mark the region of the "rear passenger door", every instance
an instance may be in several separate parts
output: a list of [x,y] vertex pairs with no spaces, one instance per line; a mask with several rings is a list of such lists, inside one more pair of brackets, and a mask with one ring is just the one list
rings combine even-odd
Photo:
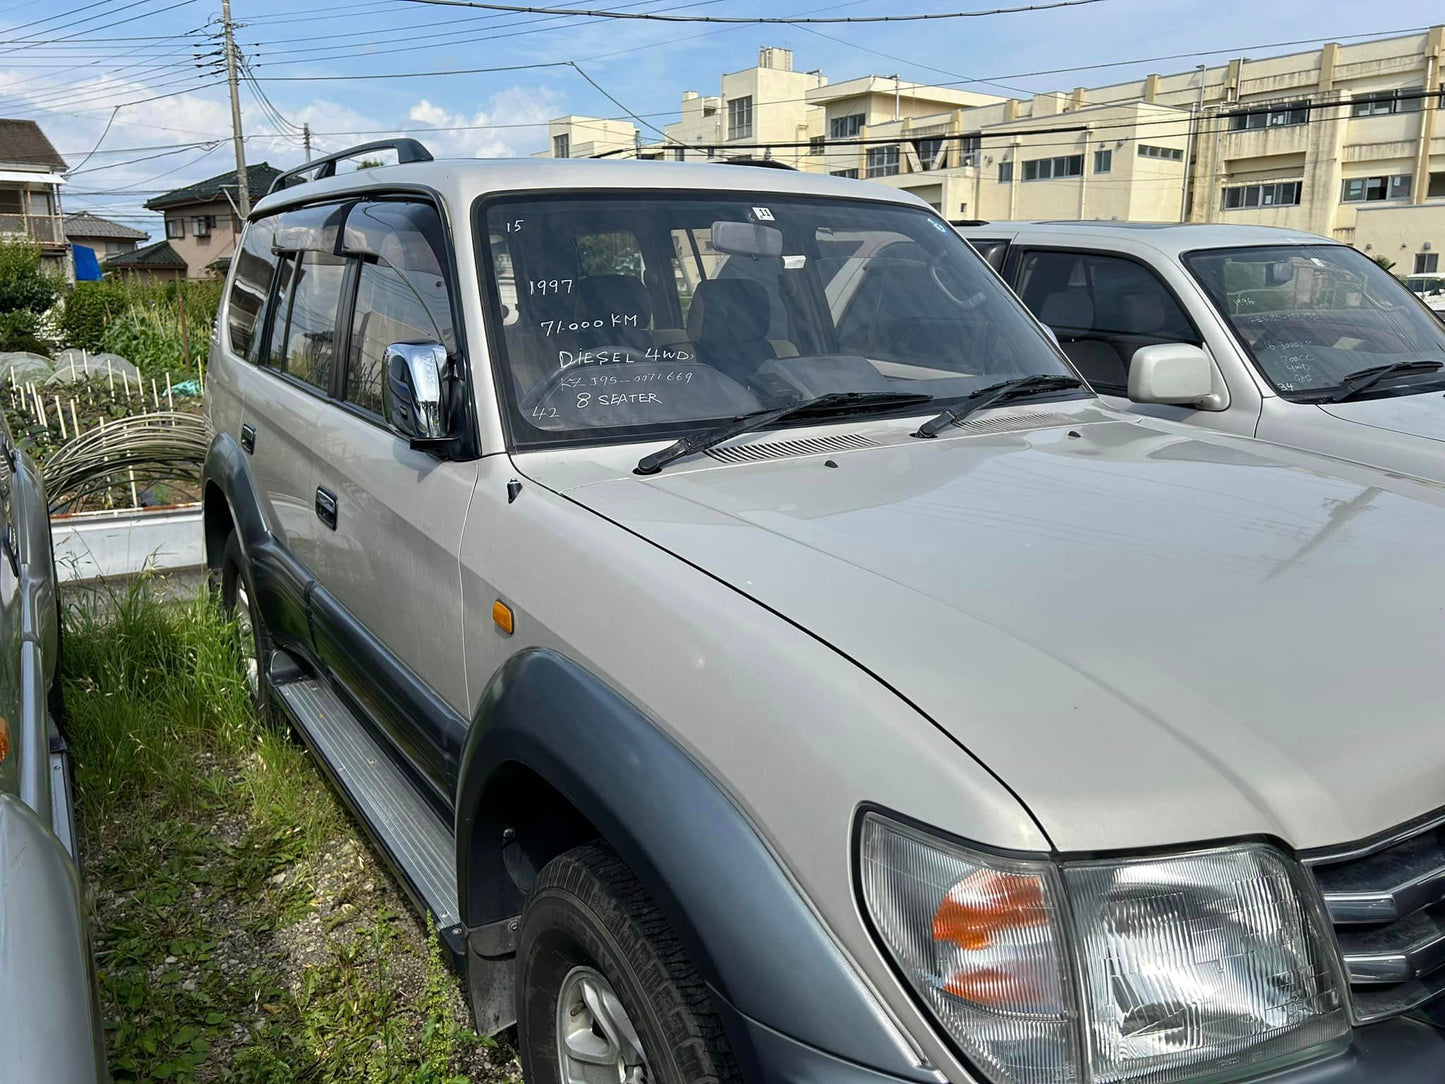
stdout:
[[[314,609],[321,649],[334,676],[444,795],[455,767],[470,710],[463,663],[459,547],[477,471],[476,459],[461,461],[411,449],[383,421],[383,355],[390,343],[440,342],[462,372],[448,244],[441,216],[432,204],[405,198],[359,202],[349,213],[345,228],[346,298],[333,392],[317,432],[316,492],[334,508],[334,522],[320,533]],[[457,396],[470,395],[469,386],[455,385]]]

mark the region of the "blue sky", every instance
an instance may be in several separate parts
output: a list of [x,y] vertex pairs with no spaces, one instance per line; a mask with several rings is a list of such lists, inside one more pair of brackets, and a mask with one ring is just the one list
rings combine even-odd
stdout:
[[[260,88],[286,123],[310,123],[322,152],[406,129],[441,155],[526,155],[544,146],[546,118],[566,113],[619,117],[621,111],[568,67],[395,79],[395,74],[575,61],[624,106],[660,126],[674,119],[683,90],[716,93],[720,73],[750,67],[763,44],[790,47],[799,70],[820,69],[833,81],[875,72],[925,82],[980,79],[969,88],[1002,94],[1068,89],[1221,62],[1233,55],[1268,56],[1310,47],[1262,47],[1276,42],[1398,32],[1445,20],[1439,0],[1319,0],[1265,4],[1252,0],[1106,0],[1080,7],[942,22],[801,27],[652,23],[491,12],[389,0],[233,0],[239,38]],[[219,28],[220,0],[0,0],[0,116],[36,118],[75,171],[65,197],[66,210],[92,209],[158,234],[158,219],[142,208],[145,196],[220,172],[233,166],[226,88],[195,57],[217,48],[207,34]],[[735,0],[585,0],[564,5],[715,15],[868,15],[989,8],[1018,0],[860,0],[826,5]],[[295,134],[263,107],[248,87],[241,92],[248,160],[288,166],[303,158]],[[1215,49],[1218,54],[1063,74],[1029,73]]]

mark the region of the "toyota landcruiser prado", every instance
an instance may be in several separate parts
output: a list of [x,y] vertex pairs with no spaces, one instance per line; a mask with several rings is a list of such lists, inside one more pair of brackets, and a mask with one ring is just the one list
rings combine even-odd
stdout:
[[216,436],[206,469],[205,538],[222,597],[248,630],[248,669],[261,709],[282,711],[309,744],[465,972],[479,1029],[516,1028],[528,1082],[1171,1082],[1261,1079],[1299,1084],[1438,1080],[1445,1065],[1445,729],[1440,717],[1445,491],[1434,485],[1113,410],[1094,396],[1046,332],[957,234],[913,196],[866,183],[730,164],[432,160],[419,143],[394,141],[400,164],[335,176],[336,155],[282,177],[249,217],[216,330],[206,394]]

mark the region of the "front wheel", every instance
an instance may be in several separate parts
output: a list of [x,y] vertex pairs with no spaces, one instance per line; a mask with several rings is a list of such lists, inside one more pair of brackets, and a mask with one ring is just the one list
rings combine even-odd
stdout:
[[523,913],[516,967],[519,1048],[527,1084],[730,1084],[740,1079],[710,995],[667,923],[626,865],[606,846],[592,842],[574,849],[549,862],[540,872]]
[[250,698],[258,713],[264,717],[269,707],[269,684],[266,677],[269,660],[269,641],[262,624],[251,575],[237,535],[233,530],[226,539],[220,572],[220,601],[223,612],[236,621],[239,637],[239,661]]

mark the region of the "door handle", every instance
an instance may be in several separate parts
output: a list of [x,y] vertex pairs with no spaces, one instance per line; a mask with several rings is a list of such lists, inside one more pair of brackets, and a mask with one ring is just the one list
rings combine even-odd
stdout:
[[335,530],[337,526],[337,500],[335,495],[324,487],[317,486],[315,497],[315,509],[317,517],[331,530]]
[[240,442],[243,449],[246,453],[250,454],[254,453],[256,432],[254,427],[249,424],[242,424],[240,431]]

